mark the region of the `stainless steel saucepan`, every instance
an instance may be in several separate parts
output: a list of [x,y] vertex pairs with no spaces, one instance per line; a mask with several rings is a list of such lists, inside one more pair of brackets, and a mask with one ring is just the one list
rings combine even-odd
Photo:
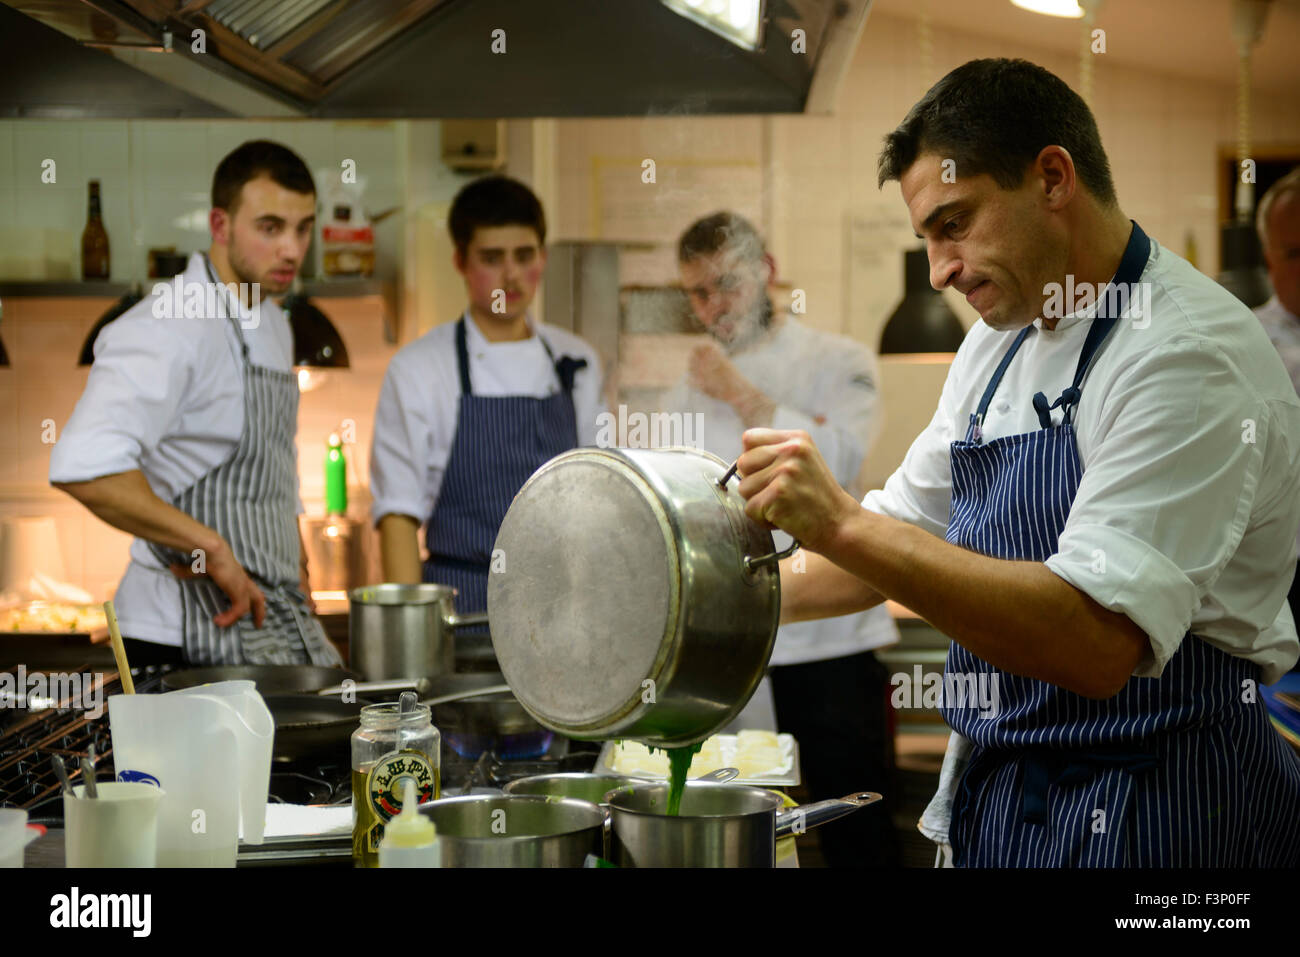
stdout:
[[634,450],[582,448],[563,453],[540,467],[516,495],[501,526],[494,548],[502,560],[489,577],[488,604],[493,642],[502,671],[521,704],[541,723],[571,737],[586,739],[631,738],[664,748],[701,741],[736,717],[758,686],[772,651],[781,604],[777,561],[794,550],[775,553],[771,534],[750,519],[725,462],[693,449]]
[[455,668],[455,635],[458,629],[487,624],[487,613],[457,615],[454,609],[455,588],[443,585],[382,583],[352,589],[349,593],[349,650],[351,667],[370,681],[430,677],[452,673]]

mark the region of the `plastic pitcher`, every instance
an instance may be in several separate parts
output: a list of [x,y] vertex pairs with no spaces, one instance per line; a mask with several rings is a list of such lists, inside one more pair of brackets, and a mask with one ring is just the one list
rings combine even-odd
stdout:
[[24,861],[24,848],[39,836],[38,832],[27,827],[28,811],[19,809],[0,809],[0,868],[22,868]]
[[116,780],[154,783],[166,792],[158,808],[157,863],[159,867],[234,867],[241,819],[246,842],[262,844],[270,775],[274,721],[252,681],[228,681],[157,695],[115,695],[108,700]]

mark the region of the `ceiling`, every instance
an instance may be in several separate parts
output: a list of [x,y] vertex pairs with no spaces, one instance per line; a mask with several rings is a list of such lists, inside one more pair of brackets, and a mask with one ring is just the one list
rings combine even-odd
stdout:
[[[1235,85],[1237,73],[1237,54],[1231,31],[1232,0],[1103,0],[1096,25],[1106,31],[1107,57],[1118,63],[1166,74]],[[1081,22],[1031,13],[1014,6],[1009,0],[874,0],[872,14],[913,19],[928,11],[934,31],[952,31],[988,37],[1017,45],[1034,45],[1077,56]],[[1255,90],[1285,92],[1300,96],[1300,0],[1273,0],[1262,38],[1252,51],[1252,85]]]
[[[768,0],[764,42],[759,50],[744,50],[651,0],[31,0],[3,0],[11,30],[0,30],[0,59],[25,56],[29,69],[20,77],[0,75],[0,115],[132,115],[126,94],[106,104],[101,82],[114,58],[230,115],[289,115],[336,118],[599,116],[711,113],[784,113],[829,110],[867,18],[872,0]],[[178,116],[195,115],[190,105],[173,97],[165,109]],[[797,50],[789,40],[794,29],[802,30],[807,45]],[[202,30],[203,50],[190,41]]]

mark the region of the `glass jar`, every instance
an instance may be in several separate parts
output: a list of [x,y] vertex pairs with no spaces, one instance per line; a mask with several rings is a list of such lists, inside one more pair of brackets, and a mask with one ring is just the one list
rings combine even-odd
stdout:
[[406,779],[415,780],[419,804],[434,800],[440,796],[440,732],[432,725],[430,706],[419,704],[402,714],[398,701],[365,706],[361,710],[361,725],[351,738],[353,829],[353,855],[356,866],[377,867],[379,846],[385,824],[400,812]]

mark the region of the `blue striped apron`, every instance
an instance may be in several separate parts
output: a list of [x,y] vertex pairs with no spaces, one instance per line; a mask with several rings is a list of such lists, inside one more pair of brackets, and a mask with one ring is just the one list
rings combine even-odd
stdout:
[[[186,663],[196,666],[252,664],[302,664],[341,665],[341,658],[310,611],[300,587],[300,541],[297,514],[297,480],[296,437],[299,391],[295,373],[253,365],[239,321],[230,314],[218,279],[207,262],[208,278],[217,287],[221,316],[232,324],[241,350],[244,405],[243,427],[239,441],[229,458],[174,497],[172,505],[223,536],[241,566],[266,597],[266,612],[261,628],[254,625],[251,613],[225,629],[211,620],[231,603],[209,577],[180,580],[182,606],[182,642]],[[150,543],[151,552],[166,565],[193,566],[191,556]]]
[[544,462],[577,445],[576,415],[572,395],[576,372],[587,365],[586,360],[563,356],[558,361],[541,333],[536,333],[553,365],[562,390],[543,398],[524,396],[477,396],[472,393],[464,317],[458,321],[455,338],[461,392],[459,400],[456,433],[436,505],[426,524],[426,547],[430,557],[423,565],[423,580],[457,587],[456,612],[472,613],[486,610],[487,581],[494,543],[507,509],[523,484]]
[[[1069,866],[1295,866],[1300,863],[1300,761],[1269,724],[1264,705],[1253,692],[1260,677],[1258,666],[1188,633],[1158,679],[1132,677],[1116,696],[1097,702],[1054,685],[1001,671],[954,642],[946,664],[945,690],[967,689],[966,703],[947,693],[941,710],[948,725],[974,743],[971,759],[954,796],[950,834],[954,866],[1064,867]],[[1013,341],[989,382],[964,438],[951,444],[952,508],[946,540],[986,555],[1009,560],[1043,561],[1055,552],[1083,472],[1071,420],[1090,361],[1118,321],[1103,296],[1079,357],[1073,382],[1051,406],[1041,391],[1033,397],[1041,429],[982,442],[981,426],[995,390],[1019,347],[1036,328],[1028,325]],[[1148,259],[1150,242],[1135,223],[1114,283],[1137,283]],[[968,693],[996,681],[999,708],[994,716],[974,705]],[[1062,408],[1062,424],[1052,425],[1050,410]]]

